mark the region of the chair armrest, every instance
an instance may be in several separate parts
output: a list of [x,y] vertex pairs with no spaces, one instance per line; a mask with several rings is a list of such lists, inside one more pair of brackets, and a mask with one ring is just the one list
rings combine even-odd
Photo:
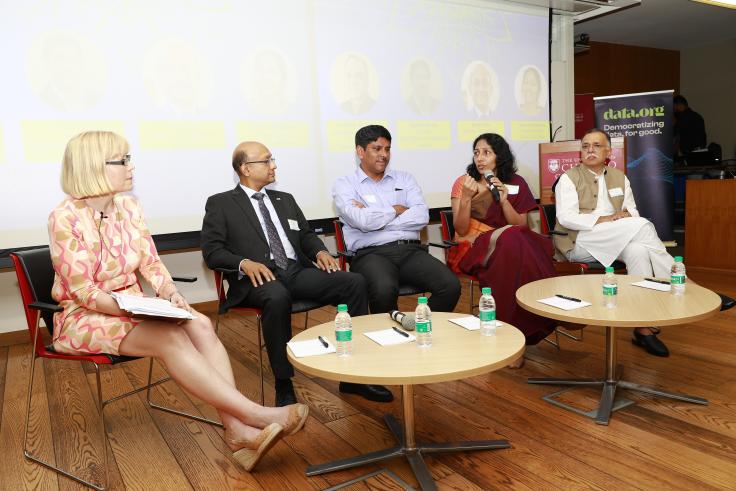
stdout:
[[451,241],[444,241],[444,239],[442,244],[438,243],[428,242],[427,245],[432,247],[436,247],[442,249],[448,249],[452,247],[453,245],[449,243]]
[[239,271],[238,269],[220,268],[213,268],[214,270],[224,274],[238,273]]
[[175,282],[193,283],[197,281],[199,279],[195,276],[172,276],[172,280]]
[[56,304],[52,304],[43,302],[34,302],[27,305],[31,309],[54,313],[55,312],[59,312],[64,311],[62,307]]
[[567,236],[569,234],[566,232],[564,232],[552,230],[550,232],[549,230],[549,235]]
[[337,257],[343,257],[348,258],[348,259],[353,257],[355,255],[345,251],[337,251],[336,254]]

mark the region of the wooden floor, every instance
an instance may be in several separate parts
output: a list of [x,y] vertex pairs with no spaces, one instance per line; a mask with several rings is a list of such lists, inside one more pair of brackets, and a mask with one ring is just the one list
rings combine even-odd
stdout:
[[[563,338],[561,351],[544,342],[528,350],[526,366],[520,370],[504,369],[485,376],[416,388],[417,436],[420,441],[506,438],[513,447],[503,450],[437,455],[426,459],[440,489],[609,489],[736,489],[736,313],[735,309],[696,324],[663,329],[662,338],[673,352],[669,359],[655,358],[630,345],[630,332],[620,331],[619,357],[629,380],[708,398],[711,405],[701,406],[626,393],[638,403],[615,414],[607,428],[546,403],[539,398],[555,389],[525,384],[528,376],[599,376],[603,370],[604,340],[601,328],[587,328],[582,343]],[[298,397],[312,408],[305,430],[280,442],[251,474],[244,472],[229,455],[218,429],[147,409],[143,395],[124,399],[106,409],[111,457],[109,469],[113,489],[322,489],[385,467],[412,486],[418,485],[403,458],[372,466],[310,478],[304,477],[305,466],[379,449],[394,444],[380,417],[387,411],[401,417],[399,400],[389,405],[370,403],[357,396],[340,397],[335,382],[299,375],[294,378]],[[94,377],[78,364],[48,361],[39,364],[30,429],[36,452],[53,461],[81,469],[88,475],[101,475],[101,442],[95,432],[100,425],[93,399]],[[29,344],[0,348],[0,490],[79,488],[76,484],[24,459],[21,453],[29,360]],[[255,398],[258,385],[254,322],[231,315],[223,323],[220,336],[229,350],[240,390]],[[141,360],[104,372],[108,389],[117,393],[141,385],[147,366]],[[156,398],[176,406],[214,417],[214,411],[169,383],[156,390]],[[703,285],[736,296],[736,278],[729,274],[689,274]],[[399,489],[390,476],[381,474],[349,489]],[[589,407],[596,393],[583,391],[565,398]],[[310,325],[332,319],[332,308],[311,313]],[[468,309],[468,287],[466,283],[458,311]],[[273,403],[272,377],[268,374],[267,403]],[[401,300],[404,309],[414,307],[412,297]],[[304,322],[301,314],[293,319],[295,328]]]

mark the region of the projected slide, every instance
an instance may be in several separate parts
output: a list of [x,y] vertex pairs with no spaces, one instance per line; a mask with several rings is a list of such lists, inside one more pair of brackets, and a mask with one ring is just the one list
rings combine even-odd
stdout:
[[276,188],[294,194],[309,219],[334,217],[330,189],[335,178],[355,170],[354,133],[363,124],[383,124],[393,133],[392,166],[415,174],[431,207],[449,206],[450,185],[470,161],[472,139],[484,132],[499,132],[511,142],[521,172],[537,194],[538,142],[548,141],[548,10],[503,2],[433,0],[373,1],[368,9],[363,1],[294,0],[251,2],[228,0],[93,2],[74,0],[62,2],[27,0],[6,5],[0,18],[4,67],[0,129],[0,171],[2,175],[0,249],[47,243],[46,222],[49,211],[64,198],[59,185],[61,155],[68,139],[83,130],[108,129],[129,139],[135,168],[135,189],[154,234],[200,230],[206,196],[234,187],[237,181],[230,165],[232,149],[242,140],[258,140],[270,147],[278,163]]

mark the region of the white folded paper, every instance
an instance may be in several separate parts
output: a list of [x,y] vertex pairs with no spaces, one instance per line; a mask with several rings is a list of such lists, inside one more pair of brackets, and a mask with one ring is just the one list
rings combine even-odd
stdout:
[[642,281],[631,283],[632,285],[645,288],[666,292],[669,292],[671,289],[671,285],[667,284],[659,283],[646,280],[642,280]]
[[[478,317],[472,316],[466,316],[458,318],[449,319],[449,321],[458,325],[468,330],[480,330],[480,321]],[[496,321],[496,326],[499,327],[503,325],[500,321]]]
[[405,336],[401,335],[392,328],[382,330],[369,332],[365,332],[364,335],[380,345],[384,346],[408,343],[416,340],[415,336],[409,333]]
[[337,352],[335,346],[327,339],[323,338],[328,345],[326,348],[318,338],[302,341],[291,341],[286,344],[291,350],[296,358],[320,355]]
[[555,296],[552,297],[546,298],[538,300],[538,302],[568,311],[573,310],[584,307],[590,306],[592,304],[583,300],[579,301],[574,301],[565,299]]
[[144,315],[169,318],[194,320],[194,316],[189,312],[183,309],[173,306],[169,301],[158,298],[138,296],[115,292],[111,292],[111,296],[115,299],[120,308],[135,315]]

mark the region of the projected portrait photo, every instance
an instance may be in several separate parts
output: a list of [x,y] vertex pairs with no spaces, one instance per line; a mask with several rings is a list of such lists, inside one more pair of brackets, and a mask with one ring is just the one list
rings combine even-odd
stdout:
[[195,114],[207,108],[212,95],[212,69],[199,49],[185,41],[177,39],[166,39],[158,42],[149,49],[144,58],[143,67],[144,82],[147,90],[157,107],[170,109],[179,115]]
[[486,117],[496,110],[500,96],[500,88],[497,75],[493,69],[484,61],[477,60],[470,63],[464,71],[461,81],[461,91],[468,111],[472,112],[479,117]]
[[531,116],[541,114],[546,106],[547,98],[547,86],[540,70],[536,66],[530,65],[525,65],[517,72],[514,85],[514,93],[517,104],[522,113]]
[[405,68],[402,73],[401,82],[401,87],[402,95],[408,106],[414,113],[420,116],[425,116],[430,115],[436,111],[442,99],[443,87],[441,75],[435,64],[432,62],[423,58],[418,58],[411,61]]
[[375,105],[379,95],[379,86],[377,74],[372,64],[364,55],[354,52],[348,52],[338,56],[333,63],[331,71],[331,89],[333,97],[343,112],[355,115],[366,113]]
[[26,72],[29,83],[33,91],[48,105],[57,110],[66,112],[90,109],[98,103],[107,89],[108,73],[107,63],[103,55],[90,40],[73,33],[56,31],[41,35],[30,47],[27,54]]
[[296,100],[297,88],[297,78],[293,66],[286,56],[274,48],[269,47],[257,50],[251,55],[247,57],[241,66],[240,79],[246,102],[251,109],[258,114],[272,116],[284,114]]

